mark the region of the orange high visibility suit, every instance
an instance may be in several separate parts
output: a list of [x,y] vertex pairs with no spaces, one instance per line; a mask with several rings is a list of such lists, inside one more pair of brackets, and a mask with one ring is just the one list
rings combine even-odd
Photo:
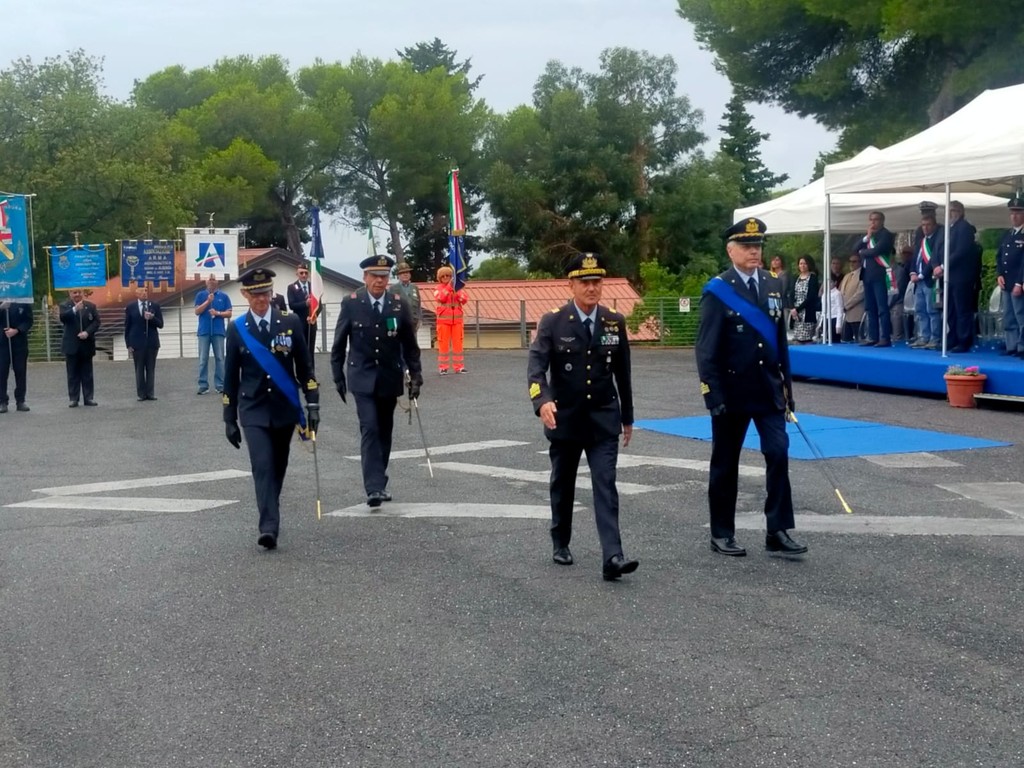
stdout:
[[452,284],[453,270],[447,266],[442,266],[437,273],[437,278],[440,285],[434,291],[436,306],[438,350],[438,362],[439,372],[443,375],[448,373],[450,363],[456,374],[465,372],[463,352],[464,335],[463,307],[468,301],[468,295],[464,289],[455,290]]

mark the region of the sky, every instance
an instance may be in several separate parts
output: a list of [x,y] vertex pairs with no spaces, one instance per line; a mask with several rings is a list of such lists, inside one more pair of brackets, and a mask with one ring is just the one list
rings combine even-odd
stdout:
[[[709,153],[717,148],[721,118],[731,94],[728,81],[714,69],[714,57],[695,42],[692,27],[676,14],[676,0],[518,0],[514,3],[479,0],[373,0],[304,0],[290,5],[277,0],[27,0],[0,0],[0,17],[5,31],[0,66],[27,55],[36,61],[80,48],[103,59],[106,89],[114,98],[126,99],[135,81],[176,63],[193,70],[228,56],[278,54],[295,70],[318,59],[347,62],[355,53],[386,59],[396,58],[396,50],[438,37],[462,59],[471,58],[473,76],[484,75],[477,94],[499,113],[530,102],[533,84],[551,59],[595,73],[601,50],[620,45],[676,59],[678,91],[689,98],[691,106],[703,112]],[[810,182],[817,154],[834,148],[836,137],[820,126],[771,106],[750,104],[755,129],[771,134],[762,147],[762,159],[772,172],[790,175],[789,187]],[[324,222],[325,265],[351,275],[359,274],[358,263],[366,254],[367,235],[335,222]],[[381,232],[377,244],[382,247],[387,238]]]

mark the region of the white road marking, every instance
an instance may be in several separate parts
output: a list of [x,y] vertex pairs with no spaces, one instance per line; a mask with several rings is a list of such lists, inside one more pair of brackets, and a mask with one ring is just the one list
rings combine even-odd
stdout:
[[962,466],[961,464],[928,452],[911,452],[913,453],[886,454],[863,456],[866,460],[879,466],[890,468],[946,468]]
[[[989,536],[1024,536],[1024,520],[1014,519],[968,519],[916,516],[898,517],[853,515],[798,516],[796,534],[803,531],[850,534],[887,535]],[[735,522],[737,529],[764,531],[764,520],[762,515],[746,517],[737,515]]]
[[[707,473],[710,466],[709,460],[700,460],[653,456],[648,456],[619,453],[617,467],[622,468],[645,466],[657,466],[697,471]],[[763,477],[765,473],[764,467],[739,465],[739,476]]]
[[58,495],[5,505],[11,508],[86,510],[112,510],[117,511],[177,513],[194,512],[233,504],[238,500],[212,499],[185,499],[85,496]]
[[[429,446],[431,457],[443,455],[461,454],[490,449],[522,446],[530,444],[525,442],[504,440],[490,440],[485,441],[437,446]],[[392,452],[390,459],[424,458],[423,448]],[[349,455],[347,459],[359,461],[361,457],[357,455]]]
[[83,494],[165,486],[250,477],[251,473],[247,471],[229,469],[216,471],[201,473],[144,478],[57,487],[34,489],[34,492],[54,496],[75,496]]
[[362,504],[325,513],[330,516],[345,517],[393,517],[416,518],[489,518],[518,519],[550,519],[551,513],[550,506],[457,503],[405,503],[387,502],[380,507],[372,509]]
[[1024,484],[1017,482],[989,482],[985,483],[967,483],[944,485],[938,485],[938,487],[979,502],[985,505],[1005,512],[1019,519],[1024,519]]
[[[433,462],[434,469],[446,469],[452,471],[489,477],[496,479],[501,479],[544,484],[550,484],[550,470],[539,471],[523,470],[502,467],[451,462]],[[667,486],[651,486],[631,483],[617,482],[616,486],[620,495],[634,495],[662,490]],[[591,485],[589,478],[577,476],[576,488],[589,489]],[[579,475],[586,475],[587,471],[581,465]]]

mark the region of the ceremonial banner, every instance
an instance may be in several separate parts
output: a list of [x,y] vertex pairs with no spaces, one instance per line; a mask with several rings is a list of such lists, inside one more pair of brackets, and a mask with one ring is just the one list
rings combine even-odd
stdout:
[[453,270],[453,287],[459,291],[464,285],[468,276],[468,265],[466,260],[464,247],[465,223],[458,176],[458,169],[453,169],[449,174],[449,254],[448,261]]
[[0,301],[5,300],[29,303],[33,301],[32,273],[26,211],[26,198],[21,196],[0,197]]
[[53,289],[58,290],[66,290],[104,287],[106,283],[106,259],[107,249],[105,243],[95,245],[65,246],[49,246],[53,279]]
[[222,279],[225,275],[230,279],[238,278],[238,243],[239,229],[196,229],[185,229],[186,274],[205,278],[212,275]]
[[166,240],[155,241],[149,240],[121,240],[121,285],[128,288],[133,281],[139,285],[148,282],[153,284],[164,283],[173,288],[175,284],[174,263],[174,241]]
[[310,278],[309,315],[313,318],[318,317],[323,300],[324,286],[322,275],[322,261],[324,257],[324,250],[322,240],[320,218],[320,211],[317,206],[313,206],[311,211],[312,225],[312,240],[310,256],[311,265]]

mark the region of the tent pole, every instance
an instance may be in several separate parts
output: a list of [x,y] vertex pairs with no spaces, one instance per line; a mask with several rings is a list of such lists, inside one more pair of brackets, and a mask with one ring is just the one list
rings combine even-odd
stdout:
[[822,294],[825,309],[823,323],[823,344],[832,345],[831,293],[831,267],[830,244],[831,229],[830,204],[831,196],[826,192],[825,199],[825,213],[822,276],[829,275],[822,282]]
[[950,241],[950,201],[951,193],[948,180],[945,184],[945,207],[944,236],[943,281],[942,333],[942,357],[948,357],[947,341],[948,337],[947,330],[949,299]]

